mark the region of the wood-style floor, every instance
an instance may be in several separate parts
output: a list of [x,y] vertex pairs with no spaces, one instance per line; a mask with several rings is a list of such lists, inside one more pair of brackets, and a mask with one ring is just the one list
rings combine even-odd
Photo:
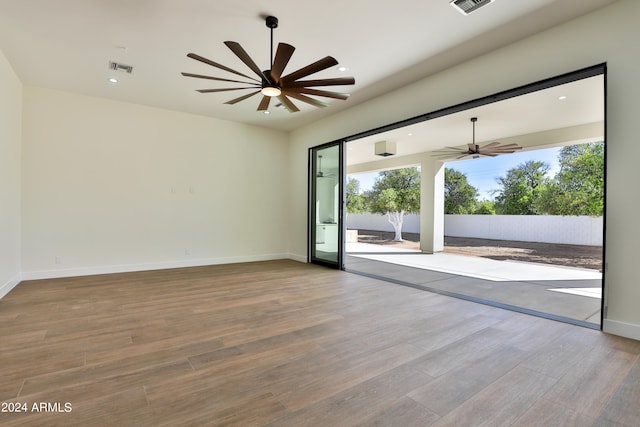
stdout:
[[23,282],[0,301],[0,399],[3,410],[16,410],[16,403],[26,403],[27,412],[0,412],[1,426],[202,426],[459,426],[640,426],[640,342],[607,335],[600,332],[486,306],[342,272],[289,261],[267,262]]

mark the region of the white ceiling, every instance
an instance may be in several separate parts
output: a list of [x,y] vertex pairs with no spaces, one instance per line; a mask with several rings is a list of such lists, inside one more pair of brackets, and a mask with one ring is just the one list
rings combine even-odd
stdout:
[[[364,101],[451,66],[611,3],[616,0],[498,0],[466,17],[449,5],[449,0],[397,0],[392,3],[363,0],[308,2],[291,0],[0,0],[0,47],[24,84],[73,92],[287,130],[291,130]],[[219,83],[181,77],[182,71],[232,78],[229,74],[187,58],[186,53],[194,52],[241,72],[246,71],[245,65],[222,43],[227,40],[238,41],[260,66],[269,62],[269,31],[264,22],[263,15],[275,15],[281,20],[273,41],[290,43],[297,49],[286,71],[293,71],[330,54],[349,69],[345,75],[334,69],[315,74],[313,78],[354,76],[356,85],[327,88],[352,93],[348,101],[331,101],[329,107],[321,109],[298,103],[301,111],[295,114],[277,108],[269,116],[256,112],[258,96],[232,106],[222,103],[243,94],[239,92],[200,94],[195,89],[222,87]],[[134,66],[133,74],[116,73],[121,82],[116,85],[106,82],[113,72],[108,69],[109,60]]]

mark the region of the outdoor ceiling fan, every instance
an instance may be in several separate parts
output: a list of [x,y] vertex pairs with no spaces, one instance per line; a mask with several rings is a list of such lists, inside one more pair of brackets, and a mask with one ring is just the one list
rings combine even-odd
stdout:
[[446,147],[443,149],[433,151],[432,156],[436,157],[462,159],[466,157],[478,158],[481,156],[495,157],[501,154],[509,154],[521,149],[523,148],[514,143],[508,144],[502,144],[496,141],[480,146],[475,143],[475,125],[478,120],[477,116],[470,119],[473,128],[472,143],[467,144],[467,148],[453,147]]
[[267,111],[272,97],[277,97],[282,104],[291,112],[296,112],[300,109],[292,102],[291,98],[319,107],[324,107],[328,104],[310,96],[347,100],[349,94],[317,89],[315,87],[346,85],[354,85],[356,80],[352,77],[323,79],[299,80],[305,77],[337,65],[338,61],[331,56],[327,56],[292,73],[282,76],[282,75],[296,48],[286,43],[279,43],[274,58],[273,51],[273,30],[278,27],[278,18],[269,15],[266,19],[266,25],[271,31],[271,45],[270,66],[269,70],[261,70],[239,43],[231,41],[223,42],[258,78],[252,77],[193,53],[188,53],[188,57],[230,73],[243,77],[249,81],[236,80],[183,72],[182,76],[232,83],[239,83],[245,86],[235,87],[197,90],[201,93],[209,93],[242,90],[252,90],[248,93],[224,103],[232,105],[261,93],[262,97],[257,109],[259,111]]

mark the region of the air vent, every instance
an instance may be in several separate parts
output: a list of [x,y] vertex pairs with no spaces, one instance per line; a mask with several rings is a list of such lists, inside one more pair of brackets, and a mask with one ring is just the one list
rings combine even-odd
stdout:
[[110,61],[109,64],[109,68],[115,71],[120,71],[125,72],[131,74],[133,70],[132,66]]
[[465,15],[467,15],[476,10],[488,4],[493,2],[495,0],[452,0],[450,3],[451,5]]

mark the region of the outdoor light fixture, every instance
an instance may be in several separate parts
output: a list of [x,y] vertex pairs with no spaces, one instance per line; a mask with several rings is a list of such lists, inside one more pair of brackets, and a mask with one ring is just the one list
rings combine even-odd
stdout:
[[380,141],[375,143],[375,154],[383,157],[387,157],[396,154],[396,143],[389,141]]

